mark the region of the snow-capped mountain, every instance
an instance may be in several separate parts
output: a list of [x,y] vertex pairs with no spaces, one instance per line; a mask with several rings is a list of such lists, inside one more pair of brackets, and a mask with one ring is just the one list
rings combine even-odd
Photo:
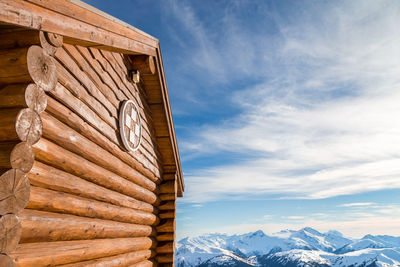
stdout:
[[361,239],[355,240],[344,237],[340,232],[332,231],[321,233],[314,229],[307,227],[297,231],[291,230],[285,230],[271,235],[267,235],[261,231],[241,235],[209,234],[192,238],[184,238],[177,243],[176,252],[176,263],[178,267],[217,266],[251,266],[292,267],[296,266],[313,267],[325,267],[329,266],[346,267],[400,266],[400,237],[367,235]]

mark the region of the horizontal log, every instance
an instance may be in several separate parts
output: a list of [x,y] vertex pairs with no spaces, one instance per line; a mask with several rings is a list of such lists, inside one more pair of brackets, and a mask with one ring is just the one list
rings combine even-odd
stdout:
[[60,266],[64,267],[89,267],[112,266],[126,266],[147,260],[155,255],[154,251],[150,250],[143,250],[127,253],[122,254],[115,256],[109,257],[96,259],[94,260],[75,263]]
[[128,266],[131,267],[154,267],[158,265],[153,262],[154,261],[147,260],[146,260],[139,262]]
[[16,215],[14,214],[6,214],[0,218],[0,253],[2,253],[6,254],[11,252],[14,251],[17,246],[20,239],[21,234],[22,230],[20,221]]
[[35,157],[40,161],[78,176],[107,188],[130,196],[136,199],[144,201],[151,204],[156,202],[157,198],[154,193],[135,184],[79,156],[43,138],[39,142],[34,145]]
[[5,267],[14,267],[14,264],[12,258],[9,256],[4,254],[0,254],[0,266]]
[[106,239],[88,240],[66,241],[49,242],[29,243],[19,244],[14,252],[9,255],[14,259],[14,261],[17,265],[26,267],[49,266],[80,262],[82,261],[105,257],[112,256],[119,254],[142,250],[147,250],[155,246],[156,242],[150,238],[146,237],[142,237],[140,238],[124,238]]
[[156,240],[160,242],[163,241],[173,241],[174,239],[174,234],[172,233],[165,233],[157,235],[156,239],[158,239]]
[[173,219],[168,219],[162,224],[156,227],[158,233],[159,232],[171,232],[171,233],[175,231],[175,220]]
[[156,259],[158,263],[172,263],[174,258],[174,255],[172,254],[161,254],[157,255]]
[[130,57],[132,62],[132,68],[141,72],[139,73],[146,74],[156,74],[155,61],[153,56],[141,55],[135,55]]
[[42,133],[42,123],[40,117],[37,112],[29,108],[23,109],[0,109],[0,141],[14,141],[18,140],[23,141],[32,144],[36,143],[39,139]]
[[34,155],[32,147],[29,143],[25,142],[21,142],[16,144],[14,143],[0,143],[0,168],[5,169],[11,168],[18,169],[24,172],[29,172],[32,168],[34,161]]
[[55,61],[51,56],[47,55],[41,47],[34,45],[29,47],[1,50],[0,51],[0,84],[28,83],[33,81],[35,83],[45,91],[49,91],[53,89],[57,82],[57,78]]
[[57,47],[61,47],[63,40],[62,36],[51,33],[33,30],[24,30],[22,31],[14,31],[10,32],[0,33],[0,49],[8,49],[18,47],[28,47],[32,45],[40,45],[44,50],[47,54],[52,55],[56,52]]
[[174,243],[172,242],[168,242],[162,245],[157,246],[156,251],[156,252],[160,254],[169,253],[174,253]]
[[176,202],[174,201],[165,201],[167,202],[162,202],[158,207],[158,208],[160,211],[163,210],[175,210],[176,208]]
[[175,211],[165,211],[167,212],[162,212],[158,214],[158,215],[160,219],[171,219],[175,218]]
[[32,185],[57,191],[68,193],[109,203],[120,206],[144,211],[152,213],[157,213],[158,211],[154,206],[145,202],[139,201],[131,197],[103,187],[66,172],[60,170],[44,164],[35,160],[32,170],[27,175]]
[[33,209],[52,212],[61,213],[73,214],[73,215],[117,221],[122,222],[133,223],[145,225],[153,225],[158,223],[158,219],[154,214],[150,213],[114,205],[94,200],[84,198],[64,193],[33,186],[31,186],[30,199],[27,205],[27,209]]
[[176,200],[176,195],[171,193],[172,194],[159,194],[159,196],[158,196],[161,202],[162,201],[168,201],[172,200],[172,201]]
[[[142,164],[146,161],[140,159],[140,161],[134,158],[131,154],[127,153],[120,148],[115,142],[114,144],[113,138],[109,139],[100,126],[87,124],[88,123],[76,114],[72,112],[67,108],[52,98],[48,98],[48,104],[47,111],[58,119],[84,136],[95,142],[102,147],[106,149],[111,153],[139,171],[144,175],[153,181],[156,182],[160,181],[160,178],[155,176],[151,165],[147,164],[145,168]],[[89,122],[94,121],[89,117],[85,117]],[[84,112],[85,116],[88,116],[88,113]],[[76,112],[80,109],[76,107]],[[102,132],[101,134],[99,130]]]
[[19,215],[22,225],[21,243],[41,242],[91,239],[112,238],[143,237],[154,235],[155,233],[151,226],[124,223],[112,221],[81,217],[72,215],[61,214],[34,210],[24,209]]
[[61,146],[107,169],[151,191],[156,190],[156,184],[134,169],[109,152],[90,140],[86,138],[63,123],[59,121],[47,113],[43,113],[41,117],[43,124],[43,136]]
[[176,182],[174,181],[169,181],[165,182],[161,184],[160,183],[160,188],[159,193],[175,193],[176,191]]
[[4,88],[0,90],[0,108],[11,108],[16,107],[25,108],[27,107],[32,109],[39,114],[44,111],[47,105],[47,98],[43,90],[33,83],[29,84],[15,84],[9,85]]
[[28,202],[30,193],[30,186],[29,181],[24,172],[17,169],[11,169],[4,173],[0,177],[0,216],[8,213],[12,213],[16,214],[20,212],[25,207]]

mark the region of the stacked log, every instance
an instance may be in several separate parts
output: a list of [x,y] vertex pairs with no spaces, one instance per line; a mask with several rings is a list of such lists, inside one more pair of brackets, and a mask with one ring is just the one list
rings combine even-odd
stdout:
[[159,243],[156,249],[157,254],[156,259],[158,263],[163,266],[173,266],[174,254],[175,242],[174,244],[175,236],[175,226],[176,208],[177,186],[177,180],[166,180],[160,185],[159,194],[160,203],[158,207],[159,211],[160,224],[156,227],[157,233],[157,240]]
[[[112,53],[63,44],[61,36],[43,32],[23,31],[15,33],[0,34],[4,40],[0,40],[0,111],[0,202],[0,266],[91,266],[155,266],[159,263],[168,266],[173,265],[176,194],[176,182],[166,179],[162,184],[161,157],[154,139],[154,132],[147,105],[138,91],[126,77],[128,73]],[[140,115],[143,120],[143,146],[136,152],[127,152],[121,147],[117,124],[119,104],[125,99],[134,99],[140,108]],[[145,75],[154,73],[154,57],[138,56],[134,61],[135,68]]]
[[0,168],[2,172],[0,180],[0,266],[13,266],[12,255],[15,251],[20,240],[22,232],[22,227],[20,217],[21,213],[28,204],[30,197],[30,184],[27,175],[33,167],[35,157],[32,145],[38,142],[42,134],[42,122],[40,115],[46,108],[48,102],[44,91],[50,91],[54,89],[57,82],[56,65],[52,56],[62,43],[62,37],[49,33],[34,31],[26,31],[22,34],[14,32],[0,34],[0,88]]

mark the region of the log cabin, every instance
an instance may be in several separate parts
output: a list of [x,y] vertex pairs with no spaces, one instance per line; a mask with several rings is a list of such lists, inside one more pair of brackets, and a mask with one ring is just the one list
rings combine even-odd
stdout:
[[183,196],[184,184],[159,43],[157,39],[82,2],[75,0],[0,0],[0,251],[0,266],[75,266],[174,266],[176,199]]

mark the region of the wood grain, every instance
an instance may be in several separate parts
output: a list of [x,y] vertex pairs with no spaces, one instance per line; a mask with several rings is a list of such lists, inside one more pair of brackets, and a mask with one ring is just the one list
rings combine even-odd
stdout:
[[7,253],[5,254],[12,252],[17,246],[19,242],[22,230],[21,224],[19,219],[18,218],[15,214],[6,214],[0,218],[0,253]]
[[0,90],[0,108],[13,108],[17,107],[22,108],[31,108],[39,114],[44,111],[47,105],[47,98],[43,90],[35,84],[31,83],[32,84],[13,84],[5,87]]
[[79,240],[90,239],[115,238],[140,237],[150,236],[155,234],[151,226],[117,222],[113,221],[89,218],[65,214],[61,214],[41,211],[25,209],[19,214],[22,224],[22,233],[20,243],[45,242],[54,241]]
[[32,185],[44,188],[76,195],[83,197],[105,202],[120,206],[144,211],[152,213],[157,213],[158,211],[154,206],[145,202],[139,201],[131,197],[103,187],[73,175],[37,161],[35,161],[32,170],[27,175]]
[[44,266],[51,266],[71,263],[98,258],[112,256],[123,253],[142,250],[147,250],[155,246],[156,242],[150,238],[146,237],[139,238],[123,238],[107,239],[89,240],[67,241],[47,242],[31,243],[19,244],[14,252],[10,254],[17,266],[31,267]]
[[8,213],[12,213],[16,214],[20,212],[27,204],[29,200],[30,190],[30,186],[29,181],[24,172],[16,169],[11,169],[4,173],[0,177],[0,215],[4,215]]
[[60,266],[67,267],[91,267],[122,266],[126,266],[147,260],[155,255],[154,251],[150,250],[140,250],[142,251],[137,251],[118,255],[110,257],[96,259],[94,260],[64,265]]
[[30,198],[26,208],[31,209],[67,214],[109,220],[146,225],[154,225],[158,223],[158,219],[154,214],[150,213],[114,205],[98,201],[51,190],[33,186],[31,186]]
[[85,179],[107,188],[127,195],[139,200],[152,204],[157,201],[157,196],[152,192],[117,175],[61,147],[43,138],[34,145],[35,156],[37,160]]

